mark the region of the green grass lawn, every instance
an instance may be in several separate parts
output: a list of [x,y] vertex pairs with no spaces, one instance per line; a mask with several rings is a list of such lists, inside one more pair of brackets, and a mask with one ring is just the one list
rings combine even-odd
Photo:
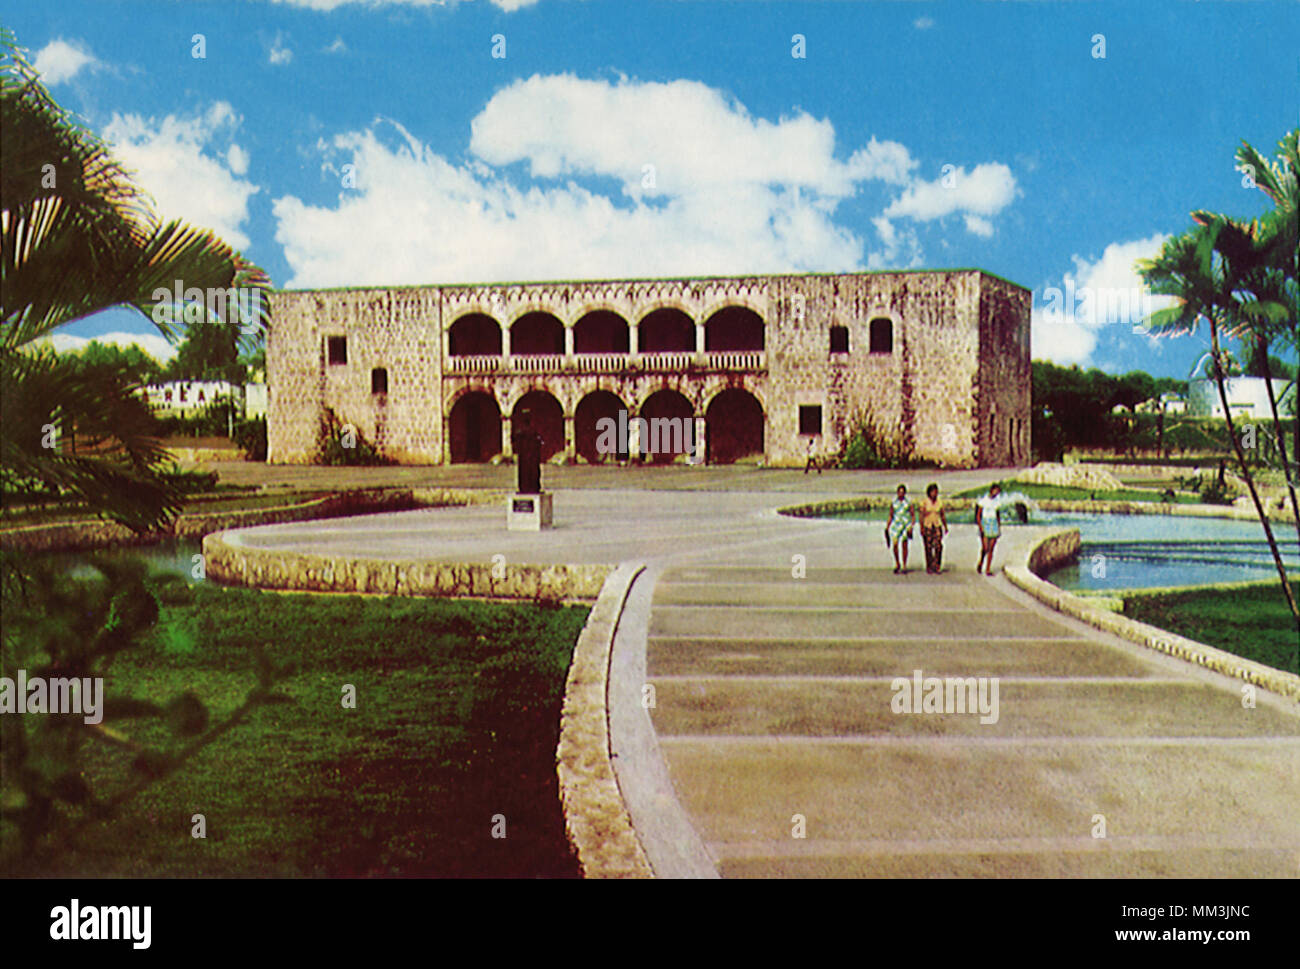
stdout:
[[[200,584],[167,606],[145,643],[118,656],[104,685],[108,702],[123,694],[165,700],[190,689],[206,702],[215,721],[237,707],[255,682],[252,644],[262,644],[273,663],[293,663],[297,670],[276,688],[293,702],[263,706],[172,775],[140,793],[116,820],[84,828],[76,847],[34,861],[9,873],[73,876],[577,876],[577,864],[566,839],[558,795],[554,756],[567,669],[587,608],[402,598],[281,594]],[[130,775],[130,753],[100,746],[90,779],[95,790],[109,793]],[[180,746],[158,720],[105,721],[142,740]],[[191,814],[206,816],[207,839],[191,838]],[[356,686],[356,709],[341,706],[345,683]],[[495,816],[504,816],[505,838],[492,837]]]
[[[1008,480],[999,482],[1004,492],[1019,492],[1033,499],[1118,501],[1141,502],[1162,502],[1161,490],[1133,488],[1104,490],[1026,483]],[[987,494],[988,486],[956,493],[955,498],[978,498]],[[1198,496],[1183,494],[1174,494],[1173,503],[1200,504]]]
[[[1300,664],[1297,660],[1297,634],[1293,619],[1282,595],[1280,582],[1242,589],[1191,591],[1125,599],[1125,615],[1249,659],[1292,673],[1300,673]],[[1300,583],[1292,583],[1295,594],[1300,597]]]

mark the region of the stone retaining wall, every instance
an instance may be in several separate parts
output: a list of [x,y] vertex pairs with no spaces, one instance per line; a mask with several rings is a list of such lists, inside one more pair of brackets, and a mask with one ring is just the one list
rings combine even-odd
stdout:
[[452,506],[500,500],[503,492],[482,492],[452,489],[413,489],[385,490],[378,489],[328,495],[284,506],[234,510],[222,512],[191,512],[178,515],[169,530],[139,533],[117,523],[93,520],[51,523],[16,527],[0,531],[0,548],[39,553],[147,545],[171,538],[197,539],[212,532],[235,528],[429,507]]
[[491,563],[459,563],[424,561],[402,561],[316,555],[252,548],[239,544],[238,532],[219,532],[205,536],[202,547],[208,577],[224,583],[274,590],[363,594],[453,596],[513,599],[572,599],[595,600],[614,565],[598,564],[495,565]]
[[634,830],[612,765],[608,723],[608,687],[610,658],[614,638],[631,583],[644,568],[642,563],[623,563],[607,577],[577,643],[567,679],[559,740],[556,755],[560,794],[568,836],[577,853],[585,878],[652,878],[654,873]]
[[1273,668],[1109,611],[1041,579],[1034,572],[1052,567],[1072,539],[1077,543],[1079,533],[1074,529],[1064,532],[1054,532],[1038,540],[1027,550],[1024,563],[1018,566],[1008,565],[1003,570],[1012,583],[1058,611],[1081,620],[1095,628],[1293,699],[1300,701],[1300,676]]

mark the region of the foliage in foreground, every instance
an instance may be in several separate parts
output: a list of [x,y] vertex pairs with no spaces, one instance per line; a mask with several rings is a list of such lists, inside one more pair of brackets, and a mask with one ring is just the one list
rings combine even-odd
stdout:
[[[178,578],[146,584],[144,565],[117,557],[92,557],[93,572],[76,576],[50,564],[28,565],[7,591],[5,625],[0,651],[0,674],[10,682],[9,704],[15,707],[0,719],[3,769],[2,849],[7,866],[68,846],[85,826],[115,818],[132,799],[182,766],[215,739],[240,723],[259,705],[288,699],[272,691],[273,683],[287,671],[271,664],[255,645],[251,650],[256,669],[243,677],[251,687],[236,709],[213,721],[204,702],[181,681],[164,693],[139,694],[135,680],[118,675],[104,692],[82,685],[108,680],[115,662],[126,657],[158,620],[160,602],[177,594]],[[40,711],[19,712],[17,695],[25,683],[40,682],[47,693]],[[81,685],[74,712],[54,711],[57,682]],[[136,729],[150,718],[167,726],[151,736]],[[97,770],[107,759],[107,750],[120,754],[111,770]],[[70,694],[62,691],[61,705],[69,702]],[[148,697],[168,695],[165,704]]]
[[[587,609],[442,600],[268,593],[199,583],[164,603],[157,624],[138,649],[117,659],[105,688],[110,696],[129,687],[148,696],[193,690],[208,698],[214,719],[238,707],[252,675],[248,644],[265,643],[274,663],[295,667],[275,688],[295,702],[265,707],[186,768],[142,792],[110,827],[88,826],[75,846],[45,853],[10,873],[123,876],[575,876],[578,870],[565,836],[554,763],[565,676]],[[130,762],[125,751],[89,766],[90,783]],[[193,813],[205,814],[208,838],[190,837]],[[141,724],[141,735],[166,740],[162,721]],[[343,685],[356,686],[356,709],[341,706]],[[496,814],[504,816],[506,838],[491,837]]]

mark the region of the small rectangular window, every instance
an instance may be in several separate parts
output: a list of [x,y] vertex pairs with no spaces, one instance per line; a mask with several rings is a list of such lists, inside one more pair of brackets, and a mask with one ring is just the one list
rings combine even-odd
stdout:
[[832,326],[830,329],[830,353],[835,354],[849,353],[849,332],[847,327],[841,326]]
[[327,338],[327,357],[329,365],[347,365],[347,341],[345,336],[331,336]]
[[820,435],[822,431],[822,405],[801,405],[799,409],[799,435]]
[[376,395],[388,393],[388,373],[386,368],[374,368],[371,374],[371,392]]

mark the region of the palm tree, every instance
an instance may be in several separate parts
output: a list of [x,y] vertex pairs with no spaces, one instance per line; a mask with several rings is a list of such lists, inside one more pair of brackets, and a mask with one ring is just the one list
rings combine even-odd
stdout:
[[[1239,262],[1242,288],[1246,296],[1242,304],[1240,336],[1251,344],[1255,362],[1264,377],[1284,474],[1300,541],[1300,503],[1297,499],[1297,470],[1289,463],[1269,361],[1269,347],[1279,340],[1300,351],[1300,128],[1288,132],[1279,143],[1276,163],[1268,160],[1245,141],[1235,156],[1240,167],[1250,172],[1253,182],[1273,200],[1274,210],[1243,228]],[[1300,463],[1300,421],[1296,422],[1291,453]]]
[[[2,141],[0,236],[0,389],[5,417],[0,435],[0,485],[5,491],[46,489],[85,503],[91,509],[141,531],[162,524],[179,509],[179,497],[161,474],[167,454],[153,435],[146,407],[123,381],[80,382],[53,354],[37,352],[39,341],[71,322],[111,307],[134,307],[150,318],[169,339],[188,311],[192,319],[197,307],[176,299],[177,280],[182,291],[255,293],[257,306],[255,325],[266,326],[268,276],[209,232],[178,221],[159,222],[148,199],[111,155],[103,141],[76,121],[50,97],[10,31],[0,27],[0,137]],[[94,437],[96,448],[73,454],[57,444],[52,428]],[[238,300],[223,299],[221,313],[199,312],[222,326],[240,327]]]
[[1175,297],[1179,304],[1153,313],[1147,322],[1148,329],[1157,334],[1194,333],[1202,320],[1207,324],[1211,343],[1210,359],[1228,431],[1241,473],[1261,521],[1289,609],[1300,626],[1300,614],[1268,516],[1259,496],[1234,424],[1226,393],[1224,352],[1221,345],[1221,334],[1231,329],[1237,322],[1237,282],[1230,263],[1216,247],[1221,235],[1229,231],[1225,219],[1199,212],[1194,214],[1198,224],[1186,233],[1170,238],[1153,260],[1138,260],[1138,269],[1151,293]]

